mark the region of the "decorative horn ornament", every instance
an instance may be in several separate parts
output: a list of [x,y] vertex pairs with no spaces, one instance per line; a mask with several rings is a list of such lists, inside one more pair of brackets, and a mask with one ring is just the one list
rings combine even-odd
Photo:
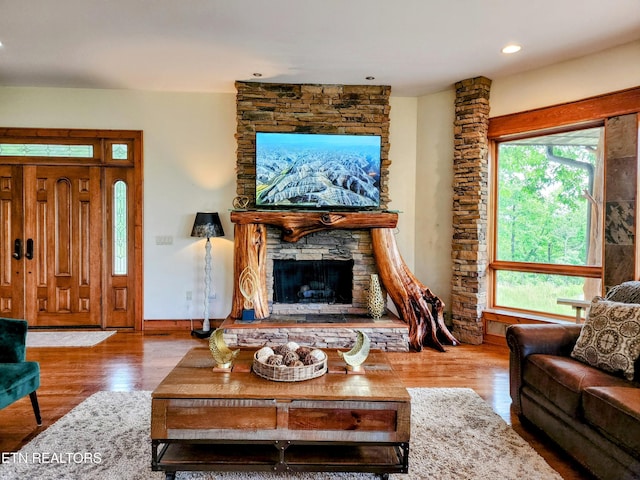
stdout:
[[357,337],[354,346],[347,352],[338,351],[339,356],[344,360],[347,365],[347,370],[359,372],[363,369],[362,365],[367,358],[370,350],[370,339],[365,333],[359,330],[356,330]]
[[230,370],[232,366],[232,361],[240,351],[240,349],[232,350],[227,346],[223,338],[224,330],[219,328],[214,331],[209,340],[209,348],[216,364],[215,369],[219,369]]

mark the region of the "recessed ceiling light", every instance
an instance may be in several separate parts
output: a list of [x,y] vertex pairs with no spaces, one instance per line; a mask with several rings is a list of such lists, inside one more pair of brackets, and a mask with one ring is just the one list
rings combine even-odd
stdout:
[[252,74],[253,77],[258,78],[262,77],[262,73],[256,72]]
[[516,44],[509,44],[502,48],[502,53],[509,54],[515,53],[520,51],[522,47],[520,45]]
[[375,77],[373,76],[368,76],[364,78],[367,80],[375,80]]

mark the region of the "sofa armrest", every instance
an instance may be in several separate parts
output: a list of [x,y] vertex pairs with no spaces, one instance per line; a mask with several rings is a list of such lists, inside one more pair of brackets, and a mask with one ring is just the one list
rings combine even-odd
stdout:
[[510,325],[507,329],[506,334],[507,342],[512,353],[516,354],[522,359],[531,354],[537,353],[544,354],[564,356],[569,356],[580,334],[583,325],[575,324],[520,324],[516,325]]
[[27,321],[23,320],[0,318],[0,363],[13,363],[25,361],[26,353],[26,337],[28,325]]
[[518,415],[522,414],[520,399],[520,392],[522,385],[522,376],[523,368],[526,357],[532,354],[543,354],[563,356],[569,356],[581,332],[582,325],[570,324],[565,325],[557,324],[519,324],[509,326],[506,331],[506,338],[510,351],[509,371],[510,375],[510,393],[515,411]]

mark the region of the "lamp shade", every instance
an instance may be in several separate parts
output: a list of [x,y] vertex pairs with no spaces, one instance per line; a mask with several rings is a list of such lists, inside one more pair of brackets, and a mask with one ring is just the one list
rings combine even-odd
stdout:
[[198,212],[196,215],[191,234],[192,237],[200,237],[205,238],[216,237],[220,237],[224,236],[224,231],[218,213],[206,212]]

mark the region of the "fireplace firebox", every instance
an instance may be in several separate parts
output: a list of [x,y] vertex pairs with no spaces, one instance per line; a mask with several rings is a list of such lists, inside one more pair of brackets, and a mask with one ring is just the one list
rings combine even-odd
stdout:
[[353,278],[353,272],[354,260],[281,260],[275,259],[273,266],[273,303],[293,304],[298,303],[345,304],[352,304]]

